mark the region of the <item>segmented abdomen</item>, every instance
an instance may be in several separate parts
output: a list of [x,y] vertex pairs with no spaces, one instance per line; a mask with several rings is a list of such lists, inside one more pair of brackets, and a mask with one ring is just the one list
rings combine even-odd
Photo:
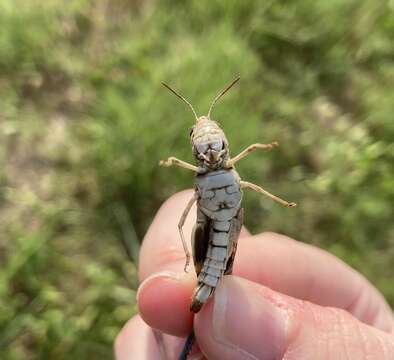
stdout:
[[198,312],[212,294],[221,278],[226,272],[228,270],[229,262],[233,260],[231,257],[234,250],[235,251],[240,225],[238,226],[237,218],[233,220],[219,221],[212,221],[207,252],[205,257],[204,264],[198,277],[198,284],[194,292],[191,305],[191,310],[194,312]]
[[[223,274],[226,268],[227,259],[228,259],[230,250],[229,233],[231,222],[229,221],[215,221],[212,223],[213,227],[211,231],[206,257],[201,273],[199,274],[198,281],[213,287],[215,288],[220,278]],[[222,228],[222,230],[218,230],[218,226]]]
[[209,219],[209,233],[207,249],[202,268],[198,276],[198,284],[194,292],[192,300],[191,310],[197,313],[213,292],[217,285],[220,279],[231,267],[236,247],[237,240],[242,223],[242,214],[240,214],[240,209],[242,197],[242,192],[240,187],[238,174],[233,170],[220,170],[196,177],[196,186],[199,196],[198,204],[199,210]]

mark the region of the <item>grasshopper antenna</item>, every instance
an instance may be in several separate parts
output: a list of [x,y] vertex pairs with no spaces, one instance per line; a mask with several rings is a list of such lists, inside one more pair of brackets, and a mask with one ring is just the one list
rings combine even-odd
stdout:
[[209,109],[207,117],[210,118],[210,114],[214,106],[219,99],[229,90],[240,80],[240,79],[239,75],[237,78],[233,80],[230,84],[217,95],[213,101]]
[[183,101],[189,106],[193,113],[196,119],[196,121],[198,121],[198,117],[193,107],[190,102],[186,100],[183,96],[178,93],[168,85],[166,83],[162,82],[162,85],[172,92],[173,93],[179,98]]

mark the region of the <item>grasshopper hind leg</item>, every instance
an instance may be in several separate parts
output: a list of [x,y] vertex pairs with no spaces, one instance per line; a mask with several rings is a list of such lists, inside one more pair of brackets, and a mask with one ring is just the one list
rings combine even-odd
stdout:
[[207,252],[209,240],[209,235],[210,231],[211,221],[201,210],[197,208],[197,221],[193,229],[192,236],[192,247],[193,259],[197,276],[200,274]]
[[[193,259],[197,276],[199,276],[203,267],[206,258],[208,247],[212,220],[204,214],[200,209],[197,209],[197,222],[193,229],[192,238]],[[212,292],[214,288],[208,288],[203,284],[199,284],[196,288],[193,293],[191,307],[190,305],[190,310],[195,313],[201,309],[203,302],[197,300],[203,298],[208,298]]]

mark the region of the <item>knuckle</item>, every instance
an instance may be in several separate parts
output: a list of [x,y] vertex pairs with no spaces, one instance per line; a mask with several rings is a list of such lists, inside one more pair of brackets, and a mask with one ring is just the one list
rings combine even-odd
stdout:
[[394,337],[393,335],[389,335],[385,333],[379,333],[378,336],[378,340],[379,342],[377,352],[380,357],[379,358],[386,360],[392,359],[392,357],[394,353]]
[[352,299],[352,300],[346,310],[363,322],[384,331],[391,331],[392,329],[393,323],[386,309],[384,302],[376,298],[369,284],[362,279],[360,279],[360,284]]
[[331,339],[334,344],[337,344],[336,349],[342,348],[346,359],[352,359],[355,352],[359,353],[360,359],[378,359],[387,360],[391,358],[387,354],[393,354],[393,344],[388,340],[388,336],[377,329],[367,326],[352,316],[351,314],[344,310],[335,308],[329,308],[333,316],[329,334]]

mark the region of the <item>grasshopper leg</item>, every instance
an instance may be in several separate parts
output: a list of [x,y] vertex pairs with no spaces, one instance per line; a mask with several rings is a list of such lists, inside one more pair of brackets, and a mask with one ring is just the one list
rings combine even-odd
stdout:
[[173,166],[174,165],[197,172],[198,172],[198,167],[183,161],[174,157],[170,157],[166,160],[161,160],[159,163],[159,165],[167,167]]
[[228,160],[226,165],[227,167],[231,167],[237,162],[251,153],[259,149],[271,150],[273,148],[279,145],[277,141],[275,141],[269,144],[263,144],[259,143],[253,144],[249,146],[244,150],[232,159]]
[[187,246],[184,235],[183,231],[183,227],[189,212],[192,206],[197,199],[197,194],[195,193],[191,199],[190,199],[185,208],[179,221],[178,226],[179,231],[182,242],[183,247],[186,257],[186,261],[184,269],[185,272],[187,272],[187,269],[190,263],[190,253]]
[[243,181],[241,181],[240,184],[241,184],[241,188],[248,188],[252,189],[269,197],[273,200],[287,207],[294,207],[297,205],[296,204],[292,202],[288,202],[272,194],[265,190],[261,187],[255,184],[249,182]]

